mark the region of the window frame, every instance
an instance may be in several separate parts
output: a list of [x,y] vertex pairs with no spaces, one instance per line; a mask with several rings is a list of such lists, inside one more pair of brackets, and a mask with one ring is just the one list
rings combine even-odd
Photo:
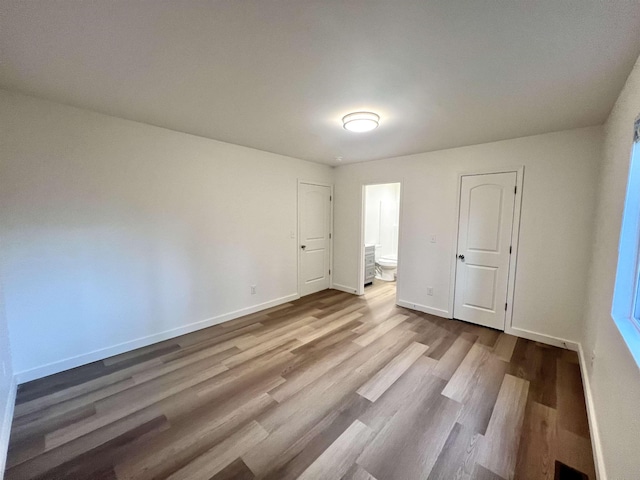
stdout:
[[635,297],[633,311],[631,317],[636,322],[636,326],[640,331],[640,247],[639,245],[638,254],[638,260],[636,270],[636,282],[634,290],[635,292]]
[[618,257],[615,284],[611,315],[639,368],[640,368],[640,115],[634,123],[634,133],[622,222],[620,233]]

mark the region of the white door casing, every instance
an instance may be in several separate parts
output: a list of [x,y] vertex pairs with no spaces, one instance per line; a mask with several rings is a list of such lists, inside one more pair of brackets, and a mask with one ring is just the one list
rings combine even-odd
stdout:
[[511,254],[511,245],[517,176],[516,172],[490,174],[466,175],[461,177],[460,202],[458,228],[457,254],[454,307],[454,318],[501,330],[505,330],[507,292]]
[[329,288],[330,284],[331,236],[331,187],[323,185],[318,185],[307,183],[300,183],[298,196],[299,248],[299,295],[303,296]]

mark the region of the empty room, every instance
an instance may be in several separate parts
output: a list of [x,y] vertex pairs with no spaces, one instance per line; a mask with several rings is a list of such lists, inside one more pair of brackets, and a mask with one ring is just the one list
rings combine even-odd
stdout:
[[189,480],[639,480],[640,469],[640,0],[394,0],[129,0],[0,0],[0,479]]

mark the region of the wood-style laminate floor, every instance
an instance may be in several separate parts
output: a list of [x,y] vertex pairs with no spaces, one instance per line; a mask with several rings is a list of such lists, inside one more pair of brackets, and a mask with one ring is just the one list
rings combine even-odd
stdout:
[[326,291],[259,313],[19,386],[5,478],[90,479],[318,479],[384,480],[391,479],[554,479],[576,470],[595,480],[595,475],[579,367],[576,354],[462,322],[438,318],[395,306],[395,285],[383,283],[369,288],[363,298],[335,291]]

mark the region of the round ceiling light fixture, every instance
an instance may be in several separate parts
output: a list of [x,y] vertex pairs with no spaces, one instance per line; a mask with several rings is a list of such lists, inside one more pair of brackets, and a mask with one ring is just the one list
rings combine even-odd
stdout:
[[370,112],[354,112],[343,117],[343,127],[347,130],[360,133],[370,131],[378,127],[380,118],[377,114]]

